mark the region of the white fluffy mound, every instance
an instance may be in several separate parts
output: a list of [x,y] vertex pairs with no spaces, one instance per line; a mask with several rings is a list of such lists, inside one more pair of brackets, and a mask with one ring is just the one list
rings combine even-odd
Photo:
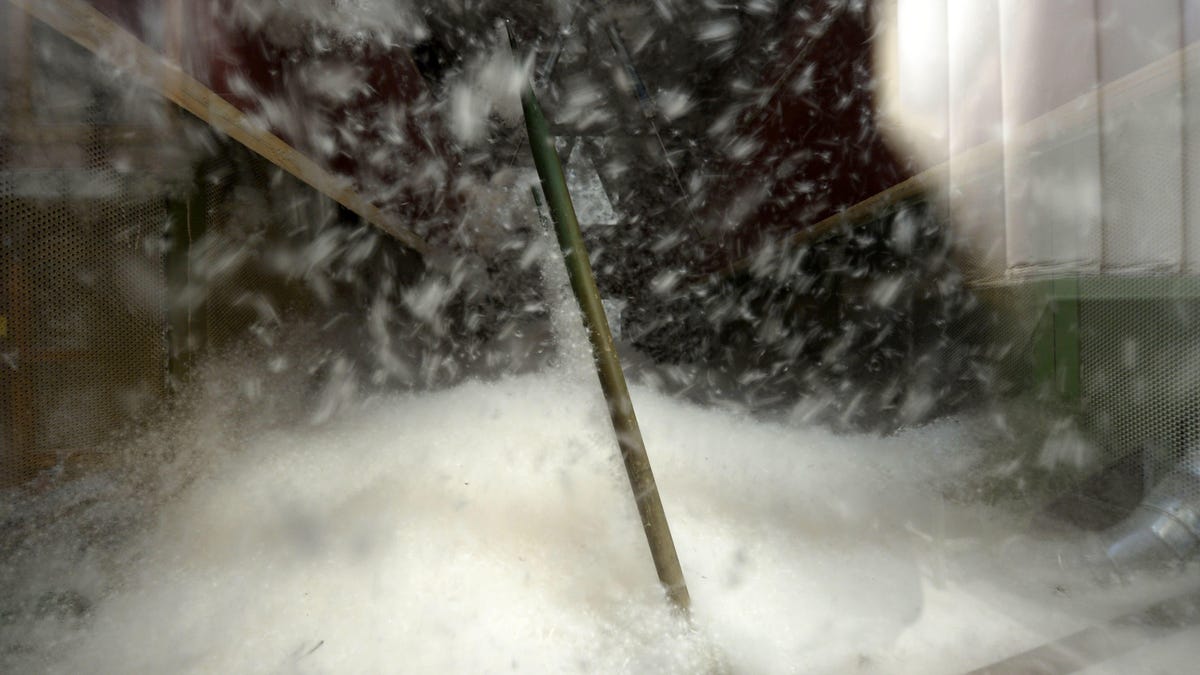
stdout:
[[589,672],[959,672],[1072,631],[1095,619],[1096,592],[1087,603],[1055,591],[1048,565],[1021,570],[991,562],[1014,523],[995,510],[945,503],[935,488],[940,480],[964,470],[972,455],[963,426],[948,424],[891,438],[849,437],[772,425],[671,400],[644,389],[634,389],[637,409],[693,597],[692,623],[673,615],[657,583],[597,388],[546,374],[367,404],[318,429],[262,435],[171,504],[141,547],[147,551],[116,592],[99,602],[84,632],[64,639],[58,672],[366,673]]

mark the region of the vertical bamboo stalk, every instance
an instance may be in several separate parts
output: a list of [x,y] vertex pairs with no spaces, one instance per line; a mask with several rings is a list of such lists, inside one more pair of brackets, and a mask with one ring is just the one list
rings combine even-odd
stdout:
[[582,311],[595,358],[597,371],[656,570],[669,598],[682,610],[688,610],[690,598],[616,350],[590,265],[562,168],[547,122],[539,106],[531,85],[527,83],[522,95],[522,103],[532,155],[564,258],[573,292]]

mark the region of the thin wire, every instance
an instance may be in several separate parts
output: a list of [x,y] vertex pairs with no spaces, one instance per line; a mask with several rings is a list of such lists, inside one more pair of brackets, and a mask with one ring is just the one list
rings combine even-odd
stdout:
[[636,68],[615,23],[611,18],[605,17],[603,23],[613,49],[630,79],[634,95],[637,100],[643,117],[657,141],[665,163],[673,181],[680,194],[680,198],[688,212],[690,219],[688,224],[693,236],[699,237],[698,219],[691,203],[690,195],[671,161],[670,153],[655,121],[657,114],[656,106]]

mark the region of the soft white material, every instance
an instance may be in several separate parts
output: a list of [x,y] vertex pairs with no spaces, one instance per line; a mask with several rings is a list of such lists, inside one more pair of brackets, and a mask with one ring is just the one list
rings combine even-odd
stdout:
[[888,438],[846,436],[755,421],[738,414],[704,409],[635,387],[635,401],[694,601],[693,625],[674,616],[659,589],[600,397],[588,378],[534,374],[493,384],[472,383],[439,393],[374,401],[343,413],[322,427],[256,435],[166,507],[119,590],[99,602],[89,626],[79,635],[60,635],[58,672],[365,673],[587,672],[696,673],[718,664],[740,673],[959,672],[1052,639],[1152,596],[1143,587],[1113,597],[1062,581],[1049,552],[1004,543],[1022,525],[1000,509],[948,502],[938,488],[969,469],[977,457],[970,425],[950,422]]

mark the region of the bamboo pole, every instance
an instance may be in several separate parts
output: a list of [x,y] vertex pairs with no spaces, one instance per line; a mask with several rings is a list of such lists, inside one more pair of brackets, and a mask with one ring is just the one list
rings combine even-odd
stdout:
[[581,234],[560,161],[546,120],[538,103],[531,84],[527,82],[522,94],[522,104],[531,150],[574,294],[582,312],[595,358],[597,372],[656,570],[670,600],[680,609],[687,612],[690,598],[621,366]]
[[111,64],[134,76],[141,83],[156,90],[166,98],[295,177],[352,211],[414,251],[425,255],[429,250],[423,239],[393,218],[382,212],[345,180],[331,174],[307,156],[256,123],[227,101],[100,12],[82,0],[7,0],[12,4]]

